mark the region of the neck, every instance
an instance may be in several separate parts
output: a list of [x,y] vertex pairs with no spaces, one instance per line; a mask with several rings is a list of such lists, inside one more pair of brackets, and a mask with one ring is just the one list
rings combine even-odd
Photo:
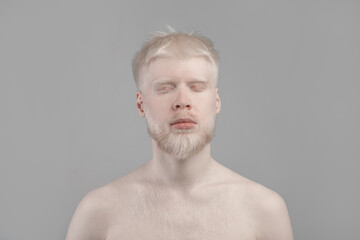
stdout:
[[149,170],[155,181],[164,186],[168,186],[180,190],[188,191],[194,188],[198,187],[208,180],[209,175],[215,164],[215,160],[211,157],[210,144],[207,144],[202,150],[188,158],[184,159],[177,159],[173,156],[166,153],[159,149],[156,142],[153,140],[153,159],[149,163]]

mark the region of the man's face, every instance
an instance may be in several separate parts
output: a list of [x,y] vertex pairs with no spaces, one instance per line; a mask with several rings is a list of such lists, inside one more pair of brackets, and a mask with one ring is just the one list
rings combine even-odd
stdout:
[[148,130],[149,134],[157,143],[160,149],[174,156],[179,159],[187,158],[201,150],[204,146],[210,142],[214,135],[216,114],[220,112],[220,108],[221,104],[217,88],[215,86],[215,82],[217,75],[213,65],[202,57],[194,57],[185,59],[171,58],[168,57],[164,58],[157,58],[150,64],[143,75],[144,79],[143,92],[137,92],[137,102],[139,114],[147,118]]

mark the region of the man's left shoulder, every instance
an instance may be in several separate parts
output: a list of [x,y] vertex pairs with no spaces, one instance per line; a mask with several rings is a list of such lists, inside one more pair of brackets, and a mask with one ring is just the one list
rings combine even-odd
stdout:
[[233,176],[234,181],[232,181],[236,186],[237,191],[242,198],[246,201],[250,202],[255,205],[255,207],[265,212],[276,211],[287,207],[286,206],[284,199],[276,192],[268,188],[263,185],[251,180],[236,173],[234,173]]
[[267,213],[271,214],[273,212],[279,212],[277,211],[282,210],[287,207],[286,206],[284,199],[276,192],[258,183],[250,183],[249,186],[248,193],[249,191],[249,196],[253,202],[257,205],[257,208],[265,214]]
[[284,239],[288,240],[293,239],[293,235],[288,211],[286,204],[283,198],[276,192],[260,184],[253,182],[249,182],[247,191],[248,195],[251,204],[253,213],[255,217],[258,228],[259,239]]

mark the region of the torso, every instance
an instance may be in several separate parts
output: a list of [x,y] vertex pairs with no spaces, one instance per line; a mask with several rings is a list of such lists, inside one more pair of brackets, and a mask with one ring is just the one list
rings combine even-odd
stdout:
[[109,210],[110,217],[108,220],[109,224],[106,233],[106,240],[118,240],[122,239],[133,240],[166,240],[205,239],[209,240],[214,239],[223,239],[230,240],[235,239],[252,240],[256,239],[256,215],[252,199],[247,196],[248,193],[242,185],[251,183],[240,176],[232,172],[227,180],[206,186],[191,192],[187,194],[183,194],[168,188],[162,187],[146,182],[136,182],[119,181],[113,185],[121,185],[121,196],[115,201],[113,201]]

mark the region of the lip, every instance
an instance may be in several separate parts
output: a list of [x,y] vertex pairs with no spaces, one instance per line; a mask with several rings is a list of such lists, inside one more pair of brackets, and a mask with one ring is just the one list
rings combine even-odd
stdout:
[[180,123],[189,124],[196,124],[196,122],[190,118],[179,118],[177,119],[171,123],[171,125],[180,124]]

